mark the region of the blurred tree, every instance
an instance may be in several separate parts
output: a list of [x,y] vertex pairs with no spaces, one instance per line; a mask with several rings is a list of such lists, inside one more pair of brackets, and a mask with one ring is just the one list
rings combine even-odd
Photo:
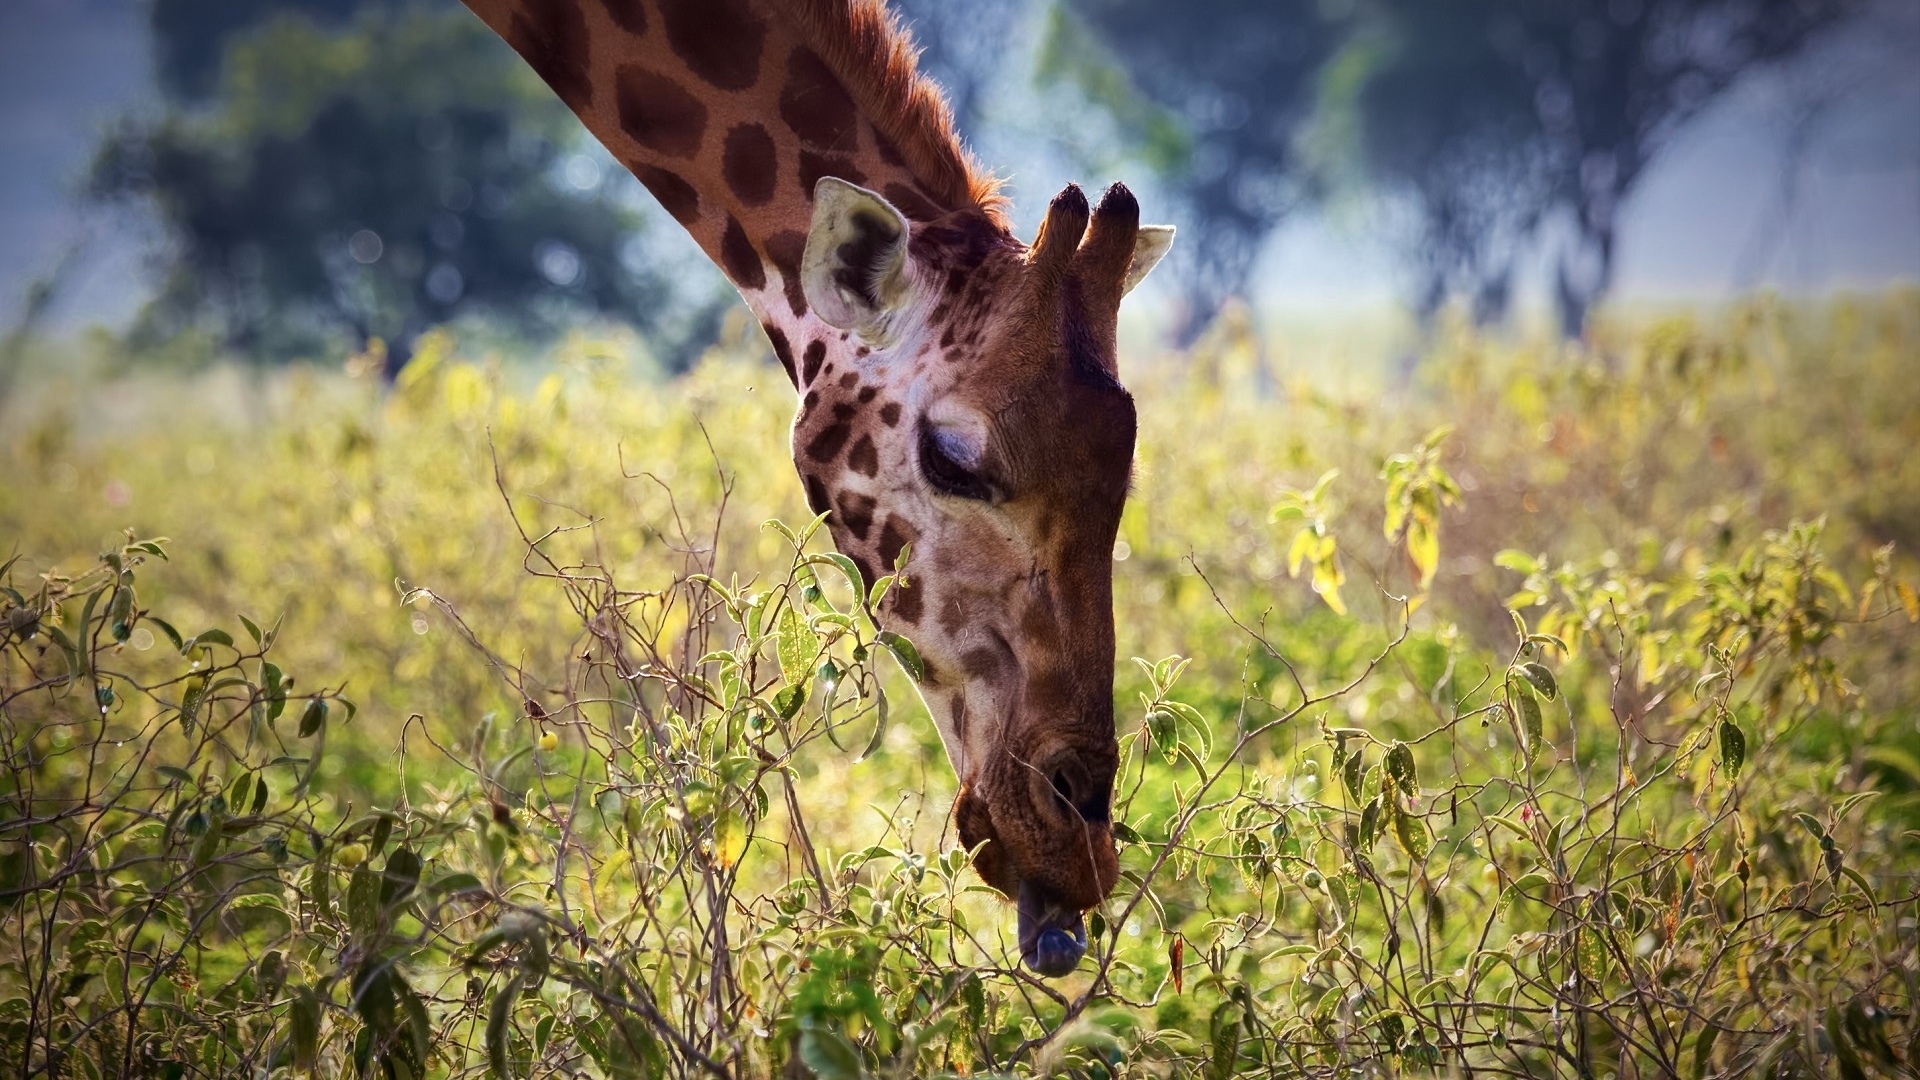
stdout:
[[[406,363],[418,333],[463,313],[479,312],[518,328],[541,331],[594,311],[644,318],[667,287],[634,264],[644,196],[627,173],[579,137],[577,123],[504,45],[463,9],[366,4],[339,32],[284,13],[242,34],[245,23],[211,16],[195,31],[231,35],[217,89],[198,107],[178,99],[155,121],[129,121],[108,135],[94,163],[93,192],[101,199],[150,202],[168,237],[159,292],[135,325],[135,337],[157,342],[187,329],[208,330],[245,355],[268,360],[321,351],[344,330],[362,348],[383,341],[389,378]],[[205,11],[196,0],[161,0],[154,13]],[[161,56],[191,54],[161,34]]]
[[[218,91],[226,48],[233,38],[279,15],[299,15],[317,24],[336,29],[348,22],[361,7],[384,0],[150,0],[149,23],[152,32],[156,78],[164,93],[175,101],[204,103]],[[453,0],[444,0],[444,6],[453,7]]]
[[1853,0],[1366,0],[1361,30],[1328,69],[1318,135],[1329,144],[1348,137],[1367,175],[1411,197],[1420,217],[1421,314],[1430,315],[1451,296],[1465,296],[1483,321],[1505,313],[1517,254],[1551,225],[1565,227],[1567,238],[1555,258],[1555,297],[1562,331],[1577,337],[1593,304],[1613,285],[1619,208],[1673,134],[1745,73],[1795,55],[1820,32],[1861,7]]
[[970,142],[980,138],[986,124],[986,109],[990,88],[1000,78],[1012,56],[1004,35],[1034,6],[1034,0],[971,0],[965,4],[947,0],[892,0],[892,4],[912,31],[914,43],[922,49],[920,67],[945,89],[959,133]]
[[1175,5],[1156,0],[1060,0],[1054,11],[1039,65],[1041,80],[1077,85],[1089,100],[1104,106],[1182,207],[1175,220],[1183,230],[1172,265],[1178,273],[1185,309],[1176,337],[1184,344],[1196,339],[1225,299],[1245,291],[1255,259],[1272,230],[1311,193],[1296,138],[1313,111],[1321,69],[1340,44],[1343,32],[1337,5],[1313,0],[1190,0]]

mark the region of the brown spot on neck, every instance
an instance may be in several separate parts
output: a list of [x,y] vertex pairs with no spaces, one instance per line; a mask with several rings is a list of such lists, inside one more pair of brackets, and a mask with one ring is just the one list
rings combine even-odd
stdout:
[[641,164],[630,164],[635,175],[669,213],[684,226],[691,226],[698,220],[700,205],[698,191],[681,176],[668,170]]
[[869,536],[874,511],[877,505],[877,498],[844,490],[838,498],[835,510],[838,523],[845,527],[857,540],[864,541]]
[[905,623],[917,625],[924,612],[924,591],[919,581],[910,576],[906,584],[893,589],[889,594],[892,615]]
[[736,285],[746,290],[759,290],[766,285],[764,265],[747,234],[737,219],[729,216],[722,238],[720,248],[722,268]]
[[589,38],[584,16],[576,5],[569,3],[547,3],[512,14],[506,38],[513,47],[568,106],[577,112],[590,106],[594,96],[589,74]]
[[825,343],[817,339],[808,344],[804,351],[802,377],[804,385],[811,385],[819,374],[826,351]]
[[784,293],[794,318],[806,316],[808,309],[799,270],[806,243],[806,234],[798,230],[789,229],[777,232],[768,237],[764,244],[767,256],[781,277]]
[[669,157],[690,158],[699,153],[708,121],[708,107],[700,99],[666,75],[635,65],[622,66],[616,77],[617,106],[622,129],[643,147]]
[[744,205],[751,207],[763,205],[772,199],[777,178],[777,150],[773,139],[762,125],[755,123],[738,124],[729,131],[724,144],[722,175],[727,185]]
[[662,0],[661,7],[669,45],[695,75],[722,90],[747,90],[758,81],[761,56],[768,27],[746,0]]
[[624,30],[635,35],[644,35],[649,27],[646,11],[641,0],[603,0],[604,7],[613,20]]
[[811,145],[832,150],[851,151],[857,149],[857,108],[846,88],[827,65],[812,49],[801,47],[793,51],[787,62],[787,79],[779,99],[779,114],[788,127],[803,141]]
[[846,419],[836,419],[812,438],[805,449],[806,455],[812,460],[823,463],[832,461],[845,446],[851,434],[851,426]]
[[852,157],[817,153],[803,149],[798,156],[798,182],[804,197],[811,202],[815,188],[821,178],[832,176],[860,186],[866,183],[866,176],[857,166]]
[[827,489],[819,478],[811,474],[806,474],[802,480],[810,510],[817,516],[829,512],[830,508]]
[[799,385],[797,372],[789,340],[783,330],[769,323],[763,323],[763,330],[768,337],[777,358],[790,382],[798,389]]
[[897,515],[889,515],[883,527],[877,552],[885,565],[891,568],[897,560],[905,546],[918,536],[918,530]]
[[879,461],[875,444],[869,434],[862,434],[848,453],[847,464],[849,470],[870,478],[877,476],[879,466]]

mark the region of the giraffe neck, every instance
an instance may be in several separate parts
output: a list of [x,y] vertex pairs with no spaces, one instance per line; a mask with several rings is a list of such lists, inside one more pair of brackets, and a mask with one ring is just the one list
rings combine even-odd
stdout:
[[836,354],[859,348],[809,312],[799,273],[818,179],[831,175],[881,194],[917,225],[956,215],[975,216],[1003,229],[992,181],[977,173],[951,132],[946,107],[935,89],[914,73],[911,49],[878,0],[466,0],[467,4],[529,63],[616,158],[626,165],[738,288],[762,323],[796,388],[804,388]]

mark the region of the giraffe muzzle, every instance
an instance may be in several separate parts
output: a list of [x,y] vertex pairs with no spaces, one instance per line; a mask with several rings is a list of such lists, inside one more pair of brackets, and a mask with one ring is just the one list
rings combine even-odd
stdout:
[[1044,895],[1031,881],[1021,881],[1017,899],[1017,922],[1019,946],[1022,960],[1030,970],[1043,977],[1056,978],[1073,972],[1088,948],[1085,922],[1080,912],[1063,907]]

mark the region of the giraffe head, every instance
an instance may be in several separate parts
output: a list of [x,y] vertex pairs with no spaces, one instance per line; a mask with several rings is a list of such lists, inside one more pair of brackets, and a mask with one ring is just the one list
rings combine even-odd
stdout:
[[1020,953],[1029,967],[1048,976],[1071,971],[1086,949],[1082,913],[1103,901],[1118,876],[1109,812],[1117,762],[1113,699],[1112,551],[1129,483],[1136,427],[1135,403],[1119,381],[1114,342],[1119,301],[1168,249],[1172,229],[1139,225],[1137,202],[1116,184],[1091,212],[1082,191],[1070,185],[1053,200],[1036,241],[1029,248],[977,210],[912,220],[882,196],[828,177],[819,181],[799,278],[809,307],[842,337],[836,349],[811,341],[794,365],[803,400],[793,431],[793,454],[814,511],[826,513],[835,543],[869,578],[889,571],[908,543],[907,585],[888,594],[878,614],[882,624],[911,638],[928,664],[921,689],[960,782],[954,822],[983,879],[1017,903]]

